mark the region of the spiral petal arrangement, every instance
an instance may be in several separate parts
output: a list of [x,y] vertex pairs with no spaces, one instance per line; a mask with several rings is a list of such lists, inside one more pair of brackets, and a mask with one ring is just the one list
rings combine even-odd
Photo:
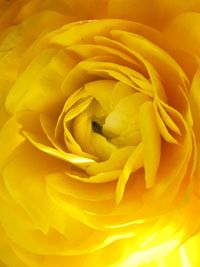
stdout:
[[[155,28],[153,19],[145,26],[146,7],[137,3],[138,12],[130,13],[131,0],[126,2],[122,13],[120,1],[103,1],[98,10],[94,0],[83,4],[79,1],[58,1],[57,5],[50,1],[33,1],[0,2],[2,9],[0,48],[0,66],[1,70],[0,87],[1,96],[0,111],[0,246],[0,256],[3,266],[16,267],[91,267],[162,266],[163,262],[171,267],[172,257],[177,263],[177,267],[188,261],[187,254],[192,246],[197,251],[198,235],[183,245],[187,240],[198,232],[200,220],[197,215],[200,209],[199,193],[199,119],[200,103],[198,59],[194,57],[199,54],[199,38],[195,37],[193,42],[180,31],[188,16],[200,23],[200,15],[189,13],[174,18],[162,32]],[[191,256],[191,265],[195,267],[199,260]],[[76,9],[77,5],[83,8],[85,18]],[[96,12],[95,18],[88,19],[90,12]],[[180,12],[187,7],[183,6],[178,7]],[[184,46],[178,50],[181,40]],[[105,6],[108,14],[104,19]]]

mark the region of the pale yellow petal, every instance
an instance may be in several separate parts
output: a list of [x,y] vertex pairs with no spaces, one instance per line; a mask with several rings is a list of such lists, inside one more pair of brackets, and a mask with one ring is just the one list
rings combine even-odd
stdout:
[[[140,139],[140,134],[138,122],[138,117],[140,106],[146,101],[151,99],[147,96],[143,94],[139,93],[135,93],[133,94],[125,97],[121,99],[113,111],[107,116],[105,120],[105,124],[103,126],[103,131],[106,136],[113,138],[113,140],[117,139],[118,136],[122,136],[125,138],[129,136],[131,134],[132,137],[136,136],[135,137],[132,141],[130,137],[130,145],[137,145]],[[134,131],[136,133],[133,135]]]

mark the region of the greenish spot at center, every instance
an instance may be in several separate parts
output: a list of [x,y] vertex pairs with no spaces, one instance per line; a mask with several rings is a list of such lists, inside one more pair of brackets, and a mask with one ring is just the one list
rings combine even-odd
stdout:
[[92,128],[93,132],[95,132],[99,134],[103,135],[102,129],[102,125],[101,125],[97,122],[96,121],[92,121]]

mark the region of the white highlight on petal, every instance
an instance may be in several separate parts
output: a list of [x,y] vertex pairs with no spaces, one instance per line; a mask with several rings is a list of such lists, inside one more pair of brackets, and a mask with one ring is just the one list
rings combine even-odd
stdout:
[[[111,267],[134,267],[138,267],[142,265],[140,264],[145,264],[149,263],[157,258],[159,258],[163,255],[164,256],[168,253],[166,252],[173,250],[178,245],[180,241],[176,239],[165,242],[160,245],[155,247],[148,250],[136,252],[132,254],[117,266],[113,265]],[[182,265],[185,267],[192,267],[189,265]]]
[[192,267],[192,265],[190,263],[186,252],[184,246],[181,246],[180,251],[180,255],[182,267]]

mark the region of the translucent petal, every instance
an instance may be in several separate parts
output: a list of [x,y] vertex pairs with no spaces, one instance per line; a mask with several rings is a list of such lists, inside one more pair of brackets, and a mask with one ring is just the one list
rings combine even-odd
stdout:
[[23,131],[23,135],[37,148],[43,152],[48,154],[49,155],[65,161],[73,164],[79,166],[87,166],[91,163],[95,161],[91,159],[78,156],[77,156],[73,154],[62,151],[58,151],[58,150],[54,148],[41,143],[38,139],[37,137],[30,133]]

